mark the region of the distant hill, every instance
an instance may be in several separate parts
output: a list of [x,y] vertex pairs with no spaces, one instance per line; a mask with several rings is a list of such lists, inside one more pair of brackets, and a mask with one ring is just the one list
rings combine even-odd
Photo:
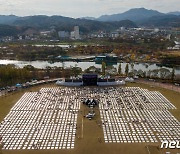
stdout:
[[178,15],[179,16],[180,15],[180,11],[177,11],[173,12],[169,12],[168,14],[174,15]]
[[79,26],[82,32],[86,33],[87,32],[93,31],[104,30],[108,31],[111,30],[116,29],[123,26],[126,27],[130,28],[131,27],[137,27],[137,26],[134,22],[127,20],[125,20],[117,22],[103,22],[91,20],[83,19],[76,19],[67,17],[57,16],[50,16],[52,17],[46,16],[30,16],[28,17],[18,18],[13,24],[13,25],[18,26],[26,26],[32,27],[43,28],[45,29],[50,27],[55,26],[57,30],[63,30],[72,31],[74,26]]
[[116,22],[103,22],[91,20],[83,19],[76,19],[67,17],[59,16],[45,16],[39,15],[41,16],[33,16],[21,17],[17,18],[14,22],[6,26],[7,25],[4,25],[0,26],[0,36],[11,36],[11,34],[14,35],[19,33],[22,34],[26,34],[29,29],[37,31],[45,30],[49,30],[52,26],[53,27],[58,31],[63,30],[68,31],[72,31],[75,25],[80,27],[80,31],[86,34],[86,33],[100,31],[100,30],[107,31],[115,30],[119,28],[120,27],[122,27],[133,28],[138,26],[133,22],[129,20],[124,20]]
[[79,18],[82,19],[93,20],[97,20],[96,19],[95,17],[81,17],[83,18]]
[[48,30],[52,27],[54,27],[57,31],[62,30],[68,31],[72,31],[74,26],[76,26],[76,25],[80,27],[80,31],[84,33],[94,32],[102,30],[105,31],[109,31],[117,29],[121,27],[133,28],[138,26],[153,27],[180,27],[180,15],[178,15],[180,12],[171,12],[167,14],[162,13],[154,10],[150,10],[143,8],[136,8],[134,9],[130,9],[130,10],[123,13],[111,15],[105,15],[98,18],[89,17],[85,17],[76,19],[68,17],[60,16],[47,16],[43,15],[31,16],[20,17],[12,15],[7,16],[3,15],[0,15],[0,36],[12,35],[28,33],[30,30],[38,32],[42,30]]
[[171,12],[167,14],[162,13],[155,10],[150,10],[143,8],[137,8],[133,9],[130,9],[130,10],[123,13],[110,15],[105,15],[98,18],[95,20],[102,21],[110,21],[108,22],[117,21],[126,20],[130,20],[134,22],[139,26],[156,27],[180,27],[180,21],[179,23],[180,18],[179,13],[180,15],[180,12]]
[[10,24],[14,22],[15,20],[19,18],[18,16],[10,15],[0,15],[0,24]]
[[20,31],[20,29],[18,29],[18,28],[14,26],[4,25],[0,25],[0,36],[13,36],[17,35]]
[[75,20],[75,19],[67,17],[59,16],[52,16],[48,17],[50,16],[40,15],[36,15],[38,16],[31,16],[21,17],[14,21],[13,24],[13,25],[20,26],[25,26],[40,27],[47,27],[57,25],[60,23],[70,22],[68,21],[74,22]]
[[143,8],[136,8],[134,9],[130,9],[130,10],[123,13],[110,15],[104,15],[96,19],[99,21],[117,21],[126,20],[130,20],[135,22],[144,20],[151,17],[156,16],[164,15],[164,14],[154,10],[150,10]]
[[162,15],[164,16],[160,15],[162,16],[154,16],[143,21],[137,24],[140,25],[151,27],[180,27],[180,16],[172,15]]

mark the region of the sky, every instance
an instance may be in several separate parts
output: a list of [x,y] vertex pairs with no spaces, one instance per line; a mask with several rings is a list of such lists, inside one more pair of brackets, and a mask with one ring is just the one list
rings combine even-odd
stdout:
[[11,14],[20,16],[35,15],[60,15],[70,17],[74,17],[74,18],[90,16],[91,17],[98,17],[102,15],[109,14],[121,13],[126,11],[132,8],[138,8],[143,7],[149,9],[157,10],[164,13],[175,11],[180,11],[180,0],[0,0],[0,14],[3,15],[9,15]]

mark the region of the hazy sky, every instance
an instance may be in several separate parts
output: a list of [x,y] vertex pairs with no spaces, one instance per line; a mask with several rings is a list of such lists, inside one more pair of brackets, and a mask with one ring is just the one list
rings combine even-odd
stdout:
[[90,16],[97,17],[101,15],[108,14],[121,13],[128,10],[132,8],[135,8],[144,7],[148,9],[152,9],[160,11],[165,13],[171,11],[180,11],[180,0],[0,0],[0,14],[9,15],[9,14],[13,14],[21,16],[30,15],[60,15],[72,17],[79,17]]

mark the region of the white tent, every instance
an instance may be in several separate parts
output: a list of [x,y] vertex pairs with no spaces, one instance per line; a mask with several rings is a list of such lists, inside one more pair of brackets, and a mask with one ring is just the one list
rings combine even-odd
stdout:
[[127,82],[134,82],[134,79],[132,78],[127,77],[125,80]]
[[100,86],[114,86],[121,85],[125,85],[125,81],[123,80],[121,81],[117,80],[119,81],[111,82],[98,82],[97,85]]
[[83,84],[83,82],[78,82],[76,83],[72,82],[58,81],[57,80],[56,85],[63,86],[76,86],[74,87],[78,86],[82,86]]

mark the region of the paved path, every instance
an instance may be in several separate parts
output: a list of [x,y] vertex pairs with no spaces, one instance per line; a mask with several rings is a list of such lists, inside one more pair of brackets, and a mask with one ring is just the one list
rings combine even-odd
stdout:
[[159,87],[171,90],[178,92],[180,92],[180,87],[178,86],[172,85],[174,84],[163,83],[151,81],[143,80],[144,79],[135,80],[137,81],[135,82],[139,83],[137,82],[142,83],[150,85]]
[[[41,84],[46,84],[51,82],[55,82],[59,80],[62,80],[62,78],[57,78],[53,79],[43,80],[38,81],[32,85],[31,84],[28,88],[32,87],[33,86],[37,86]],[[2,90],[4,91],[0,91],[0,97],[5,95],[9,93],[7,90]],[[19,88],[19,89],[14,90],[17,91],[23,88]],[[11,91],[10,93],[14,92],[15,91]]]

